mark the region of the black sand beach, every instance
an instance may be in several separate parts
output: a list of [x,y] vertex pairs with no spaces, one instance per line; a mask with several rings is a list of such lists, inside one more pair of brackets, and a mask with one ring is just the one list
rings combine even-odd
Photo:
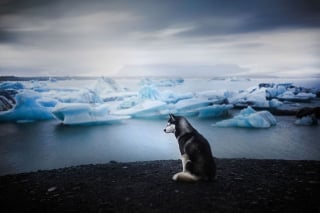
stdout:
[[217,179],[213,182],[183,183],[177,183],[171,180],[172,175],[181,170],[181,165],[179,160],[122,163],[112,162],[105,164],[79,166],[52,170],[2,176],[0,178],[0,192],[1,212],[125,212],[320,212],[320,161],[255,160],[251,159],[217,159]]

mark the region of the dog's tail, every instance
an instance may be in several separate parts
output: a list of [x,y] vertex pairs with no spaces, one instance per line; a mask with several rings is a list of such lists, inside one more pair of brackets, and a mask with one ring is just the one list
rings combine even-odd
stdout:
[[175,174],[172,179],[175,181],[193,182],[199,181],[200,179],[200,177],[194,175],[189,173],[190,172],[180,172],[176,174]]

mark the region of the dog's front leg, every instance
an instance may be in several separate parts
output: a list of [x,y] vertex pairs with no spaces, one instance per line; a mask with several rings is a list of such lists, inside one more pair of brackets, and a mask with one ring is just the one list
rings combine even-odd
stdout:
[[191,162],[188,155],[186,154],[182,154],[184,155],[181,155],[182,164],[183,172],[186,172],[186,167],[188,162]]

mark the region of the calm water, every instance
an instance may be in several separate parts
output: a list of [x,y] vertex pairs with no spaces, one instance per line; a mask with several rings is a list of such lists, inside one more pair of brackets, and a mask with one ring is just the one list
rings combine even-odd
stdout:
[[[0,123],[0,175],[22,172],[63,167],[82,164],[99,163],[105,163],[111,160],[122,161],[138,161],[164,159],[179,159],[178,145],[173,135],[164,133],[163,129],[167,120],[142,120],[130,119],[119,124],[96,126],[68,126],[60,125],[56,120],[21,124],[11,123]],[[220,128],[210,126],[217,120],[203,120],[196,118],[190,119],[191,123],[209,140],[215,156],[221,158],[237,158],[242,157],[247,158],[290,159],[320,160],[320,126],[310,127],[297,126],[293,124],[295,117],[276,117],[278,121],[277,126],[267,129]]]

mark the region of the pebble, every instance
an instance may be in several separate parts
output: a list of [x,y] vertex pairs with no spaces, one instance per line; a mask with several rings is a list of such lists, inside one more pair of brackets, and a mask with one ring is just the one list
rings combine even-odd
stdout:
[[235,180],[242,181],[244,179],[240,177],[236,177],[236,178],[233,179]]
[[55,187],[51,187],[46,191],[51,192],[52,192],[56,190],[58,188],[54,186]]

